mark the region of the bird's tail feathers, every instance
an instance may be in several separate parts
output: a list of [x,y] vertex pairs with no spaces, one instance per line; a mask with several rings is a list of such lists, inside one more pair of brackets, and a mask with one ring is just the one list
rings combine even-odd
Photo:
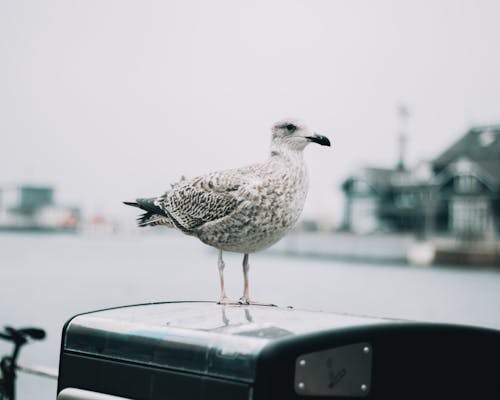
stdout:
[[134,207],[140,208],[139,204],[135,202],[128,202],[124,201],[123,204]]
[[171,220],[166,213],[158,204],[157,198],[141,198],[133,202],[122,202],[126,205],[139,208],[145,212],[137,218],[137,223],[139,227],[162,225],[172,226],[173,225]]
[[158,205],[158,198],[154,197],[152,198],[140,198],[135,200],[137,201],[133,202],[122,202],[126,205],[133,206],[152,213],[166,216],[167,215],[163,209]]
[[162,225],[169,226],[173,226],[169,218],[148,212],[145,212],[137,218],[137,225],[140,227],[153,226]]

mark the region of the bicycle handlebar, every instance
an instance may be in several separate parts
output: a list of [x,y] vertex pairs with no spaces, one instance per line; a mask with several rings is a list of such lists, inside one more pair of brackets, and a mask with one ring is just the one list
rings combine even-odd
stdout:
[[16,344],[21,345],[26,343],[28,339],[41,340],[45,338],[46,334],[44,330],[37,328],[29,327],[17,329],[7,326],[4,329],[5,333],[0,332],[0,338],[5,340],[14,342]]

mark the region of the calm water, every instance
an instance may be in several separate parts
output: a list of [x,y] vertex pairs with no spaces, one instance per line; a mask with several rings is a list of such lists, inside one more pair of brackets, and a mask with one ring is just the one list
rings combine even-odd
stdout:
[[[17,326],[34,325],[46,328],[48,339],[25,348],[20,362],[57,366],[61,331],[64,322],[76,313],[118,305],[156,301],[195,300],[216,300],[218,296],[218,278],[215,252],[195,240],[172,232],[162,235],[116,236],[0,235],[0,324]],[[250,287],[252,297],[257,300],[273,302],[281,306],[292,305],[297,308],[317,309],[368,315],[396,317],[408,319],[472,324],[500,329],[500,270],[484,268],[421,268],[396,265],[389,266],[284,257],[266,252],[250,257]],[[19,400],[40,399],[44,400],[55,399],[56,384],[50,380],[19,374]],[[242,289],[241,256],[233,254],[226,254],[226,277],[228,294],[235,298],[240,297]],[[0,343],[0,352],[7,347]]]

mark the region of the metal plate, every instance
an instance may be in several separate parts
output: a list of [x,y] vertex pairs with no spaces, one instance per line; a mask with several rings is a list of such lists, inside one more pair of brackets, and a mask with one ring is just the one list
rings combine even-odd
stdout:
[[373,350],[369,343],[357,343],[354,344],[301,355],[296,359],[294,386],[296,393],[303,396],[334,396],[364,397],[369,394],[371,387],[372,356]]

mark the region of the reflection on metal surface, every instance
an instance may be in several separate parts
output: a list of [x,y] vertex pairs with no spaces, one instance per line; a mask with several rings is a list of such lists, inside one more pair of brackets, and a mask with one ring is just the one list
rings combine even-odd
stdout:
[[256,361],[262,349],[270,343],[295,335],[329,329],[336,329],[344,327],[386,323],[388,320],[329,313],[302,311],[290,309],[249,306],[222,306],[212,303],[164,303],[135,306],[106,310],[77,316],[69,323],[64,340],[64,350],[77,353],[179,370],[232,379],[244,382],[251,382],[255,379]]
[[16,363],[17,370],[29,374],[36,375],[45,377],[51,379],[57,380],[58,376],[58,370],[55,368],[44,366],[32,365],[28,365]]
[[370,390],[372,361],[372,349],[370,344],[366,343],[354,344],[306,354],[299,356],[296,361],[294,385],[296,394],[307,396],[338,396],[361,397],[367,396]]
[[59,393],[56,400],[131,400],[131,399],[109,395],[92,391],[84,390],[73,388],[66,388]]

